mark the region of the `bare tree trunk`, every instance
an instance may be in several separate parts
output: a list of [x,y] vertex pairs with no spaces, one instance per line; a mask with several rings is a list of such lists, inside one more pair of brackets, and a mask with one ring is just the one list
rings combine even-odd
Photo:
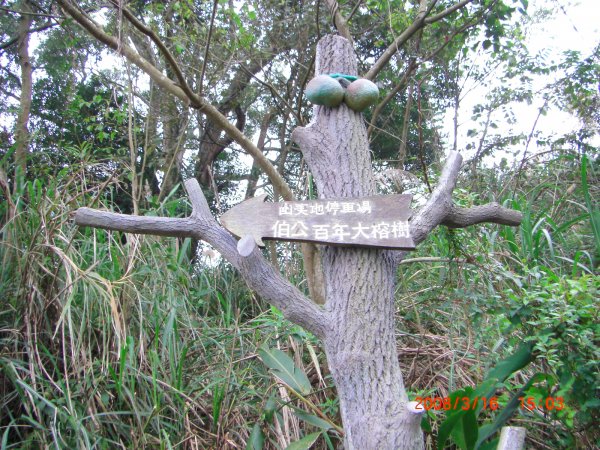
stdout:
[[[395,270],[407,253],[397,251],[323,246],[322,264],[325,283],[326,303],[320,307],[306,297],[271,265],[257,248],[243,255],[238,251],[236,240],[212,216],[197,179],[185,181],[193,210],[188,218],[170,218],[123,215],[80,207],[74,219],[78,225],[136,233],[195,238],[209,242],[238,270],[251,288],[281,311],[287,319],[301,326],[322,340],[338,391],[345,434],[345,449],[376,450],[422,450],[424,445],[420,424],[422,410],[417,410],[407,397],[398,361],[395,338],[394,295]],[[314,121],[306,128],[297,128],[291,137],[298,143],[313,174],[321,198],[338,198],[368,196],[376,193],[363,117],[342,105],[337,108],[315,107]],[[523,220],[520,212],[506,209],[495,203],[467,208],[454,206],[451,197],[462,162],[460,154],[450,153],[436,188],[425,205],[415,212],[410,221],[410,232],[415,244],[421,243],[435,227],[441,224],[455,228],[487,222],[516,226]],[[317,52],[317,74],[339,72],[354,76],[357,72],[356,59],[350,42],[338,36],[327,36],[319,42]]]
[[[262,120],[257,145],[260,150],[264,152],[264,148],[270,123],[275,113],[275,108],[271,108],[265,115]],[[260,174],[260,168],[254,159],[248,179],[248,184],[244,198],[248,199],[254,196],[257,188],[257,184]],[[281,169],[279,173],[283,173]]]
[[324,343],[329,364],[339,395],[347,447],[351,449],[423,449],[423,437],[420,428],[420,415],[407,410],[408,399],[398,361],[395,337],[394,292],[395,264],[385,253],[377,250],[341,249],[326,247],[323,260],[328,289],[327,305],[336,319],[332,324],[333,328]]
[[183,160],[183,154],[185,149],[184,145],[188,122],[189,114],[189,109],[184,107],[180,113],[174,99],[170,97],[163,98],[162,118],[163,132],[163,158],[162,162],[163,180],[160,191],[159,198],[159,202],[168,196],[181,177],[181,168]]
[[153,81],[150,81],[150,94],[149,103],[144,132],[144,140],[142,166],[141,175],[144,179],[150,194],[155,195],[159,195],[160,191],[160,184],[157,178],[156,173],[158,164],[157,157],[158,124],[160,113],[160,105],[162,96],[162,92],[157,87]]
[[[394,296],[395,262],[386,251],[367,249],[354,249],[325,246],[322,261],[326,290],[326,310],[334,319],[324,341],[324,346],[339,395],[347,449],[423,449],[423,439],[420,427],[420,416],[407,409],[408,400],[399,366],[395,339]],[[314,121],[307,128],[297,128],[291,136],[300,146],[314,177],[321,198],[338,198],[368,196],[376,193],[368,146],[367,131],[361,114],[353,112],[343,104],[339,108],[315,107]],[[327,36],[317,46],[317,74],[341,73],[357,75],[356,58],[349,41],[337,36]]]
[[32,70],[29,52],[29,31],[33,19],[31,6],[28,0],[23,0],[21,4],[22,15],[20,21],[18,33],[18,54],[21,71],[21,87],[20,106],[16,126],[15,172],[15,181],[14,188],[16,191],[20,179],[26,174],[28,146],[29,148],[29,137],[28,124],[32,99]]
[[[202,185],[206,186],[210,186],[211,180],[211,172],[213,163],[220,153],[234,141],[228,135],[223,136],[223,128],[217,123],[207,118],[205,127],[202,133],[199,152],[196,159],[195,170],[195,175]],[[237,120],[235,125],[238,130],[243,131],[246,120],[246,114],[238,105],[235,110]]]
[[410,122],[410,114],[412,106],[412,101],[414,84],[415,83],[411,82],[408,89],[405,111],[401,138],[400,145],[398,153],[398,162],[397,167],[402,170],[405,162],[407,153],[408,135],[409,128]]

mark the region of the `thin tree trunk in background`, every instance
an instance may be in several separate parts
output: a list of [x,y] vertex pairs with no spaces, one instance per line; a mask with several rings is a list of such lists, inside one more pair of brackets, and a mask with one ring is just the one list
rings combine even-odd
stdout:
[[[160,183],[157,177],[157,173],[162,167],[158,157],[159,137],[158,124],[162,114],[161,104],[165,95],[156,83],[151,78],[149,90],[150,95],[147,114],[144,129],[144,140],[142,162],[142,166],[140,172],[140,179],[146,182],[140,184],[139,197],[140,202],[142,195],[150,194],[159,196],[160,192]],[[141,37],[135,33],[131,33],[129,36],[138,52],[142,55],[142,57],[156,66],[158,65],[156,58],[149,40]]]
[[27,158],[29,143],[29,134],[28,127],[32,98],[32,69],[29,52],[29,32],[33,19],[31,6],[28,0],[21,1],[21,9],[22,13],[19,25],[18,34],[18,55],[21,72],[21,87],[20,106],[16,126],[15,139],[16,143],[15,154],[15,180],[14,189],[16,190],[19,184],[19,180],[25,175],[27,166]]
[[[254,196],[256,191],[258,179],[260,175],[260,168],[254,159],[249,176],[248,181],[248,185],[246,191],[245,198],[247,199]],[[271,108],[264,117],[262,121],[258,141],[257,146],[260,150],[264,152],[264,148],[270,122],[275,112],[275,108]]]
[[163,152],[164,158],[161,162],[163,175],[163,180],[160,191],[159,198],[159,202],[168,196],[181,177],[181,168],[183,159],[185,136],[187,129],[189,117],[189,108],[184,108],[180,112],[173,97],[163,98],[162,120],[163,132]]
[[160,192],[159,183],[156,177],[156,167],[158,166],[157,157],[158,121],[160,114],[160,108],[161,92],[153,81],[150,81],[150,95],[148,111],[145,124],[143,154],[142,162],[141,177],[145,180],[145,184],[141,188],[140,194],[145,191],[152,195],[158,195]]
[[402,133],[400,145],[398,153],[398,168],[402,170],[405,162],[407,151],[408,134],[410,122],[410,111],[412,107],[412,102],[414,83],[411,83],[409,86],[407,97],[405,112],[404,116]]

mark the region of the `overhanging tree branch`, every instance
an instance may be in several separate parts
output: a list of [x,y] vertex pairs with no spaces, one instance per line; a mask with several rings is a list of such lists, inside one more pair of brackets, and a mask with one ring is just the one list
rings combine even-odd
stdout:
[[376,122],[378,117],[383,109],[395,96],[400,90],[406,86],[408,79],[413,73],[420,64],[416,62],[416,58],[412,58],[409,62],[408,67],[400,80],[393,89],[388,92],[383,100],[377,105],[373,111],[371,118],[371,122],[369,125],[367,132],[370,137],[375,127]]
[[245,150],[255,159],[260,167],[265,173],[273,185],[286,200],[293,200],[293,193],[285,181],[256,145],[239,130],[215,107],[208,102],[202,97],[196,94],[189,95],[186,91],[127,45],[119,42],[117,38],[108,34],[96,23],[78,8],[67,0],[57,0],[58,4],[83,28],[98,40],[114,50],[118,51],[132,63],[142,70],[161,88],[183,101],[185,105],[198,109],[215,122]]
[[135,17],[130,10],[115,0],[111,0],[111,2],[115,8],[119,9],[131,24],[142,33],[150,38],[162,53],[172,69],[178,81],[179,85],[188,97],[192,98],[196,96],[189,86],[177,62],[172,54],[155,32]]
[[[28,32],[30,34],[48,29],[57,25],[59,23],[52,22],[48,22],[38,27],[31,28]],[[1,44],[0,45],[0,50],[4,50],[9,47],[13,45],[18,41],[19,37],[20,36],[16,36]]]
[[[146,73],[161,87],[184,102],[186,105],[190,105],[192,101],[183,90],[153,65],[142,57],[130,47],[124,44],[120,45],[117,38],[108,34],[97,24],[83,12],[66,0],[57,0],[57,3],[83,28],[95,38],[115,51],[119,50],[121,54]],[[196,106],[201,107],[202,105]]]
[[208,34],[204,51],[204,54],[200,76],[197,88],[198,88],[200,94],[202,94],[204,87],[204,78],[207,66],[209,50],[213,34],[215,17],[218,6],[218,0],[214,0],[213,5],[208,33]]
[[384,52],[363,78],[373,80],[377,75],[385,66],[402,45],[408,41],[416,32],[428,25],[443,19],[452,13],[472,2],[474,0],[462,0],[454,5],[435,15],[427,17],[435,3],[427,6],[427,0],[421,0],[418,13],[412,24],[402,32]]
[[208,242],[228,261],[239,271],[252,289],[280,310],[287,319],[303,327],[320,338],[324,338],[329,324],[329,319],[325,311],[315,304],[286,279],[270,264],[264,258],[257,248],[247,257],[240,256],[237,249],[237,242],[233,236],[216,222],[211,212],[197,180],[191,179],[184,182],[194,211],[188,218],[170,218],[126,215],[80,207],[75,214],[75,223],[80,226],[86,226],[130,233],[178,237],[190,237]]
[[407,83],[408,77],[410,77],[423,62],[432,60],[436,56],[449,44],[454,37],[474,26],[481,20],[481,16],[476,19],[455,30],[450,34],[448,39],[443,43],[439,47],[422,58],[417,62],[416,56],[409,60],[408,66],[401,79],[392,90],[389,91],[381,102],[377,105],[373,111],[368,129],[368,134],[370,137],[375,127],[375,125],[378,117],[383,109],[397,94]]

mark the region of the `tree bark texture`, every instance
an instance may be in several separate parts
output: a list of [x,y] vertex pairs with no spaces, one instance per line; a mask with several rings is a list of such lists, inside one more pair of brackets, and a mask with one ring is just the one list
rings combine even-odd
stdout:
[[[420,428],[420,416],[406,408],[408,401],[398,360],[395,338],[394,297],[395,262],[387,251],[325,246],[322,253],[322,261],[326,291],[325,309],[331,318],[330,329],[323,342],[331,371],[338,391],[345,433],[346,449],[423,449],[423,437]],[[316,106],[312,123],[307,128],[297,128],[291,136],[300,146],[317,186],[320,198],[342,198],[374,195],[376,191],[368,144],[367,131],[362,116],[343,104],[335,108]],[[357,76],[356,56],[350,43],[340,36],[327,36],[320,41],[317,48],[316,74],[344,73]]]
[[497,447],[497,450],[523,450],[525,446],[526,429],[522,427],[516,427],[506,426],[502,428],[501,433],[500,440]]
[[[21,8],[23,13],[20,20],[18,32],[18,54],[21,73],[21,91],[19,111],[16,124],[16,128],[15,139],[16,143],[15,154],[15,167],[16,173],[23,177],[26,172],[27,158],[29,143],[29,134],[28,127],[32,98],[32,69],[29,51],[29,44],[30,30],[33,17],[31,13],[32,9],[28,0],[21,1]],[[15,190],[19,183],[15,182]],[[15,180],[19,179],[18,175]]]

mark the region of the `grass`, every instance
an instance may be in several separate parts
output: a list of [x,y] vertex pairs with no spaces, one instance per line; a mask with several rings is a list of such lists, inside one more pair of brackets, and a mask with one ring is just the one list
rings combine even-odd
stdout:
[[[301,438],[297,416],[280,413],[284,403],[301,404],[295,399],[280,400],[282,392],[257,356],[257,349],[265,343],[291,349],[303,370],[313,375],[319,371],[307,367],[319,359],[302,358],[306,344],[312,349],[318,344],[301,330],[284,321],[279,313],[252,294],[226,263],[197,264],[191,277],[185,255],[188,243],[148,236],[135,236],[90,229],[78,230],[70,220],[70,213],[89,200],[82,194],[88,189],[74,177],[43,186],[38,182],[28,183],[22,193],[14,197],[17,209],[3,226],[0,258],[4,261],[0,278],[4,301],[1,313],[1,432],[3,448],[145,448],[238,448],[245,445],[255,424],[267,432],[265,448]],[[270,395],[278,399],[273,416],[265,418],[265,408]],[[326,399],[323,388],[306,399],[316,406]],[[171,204],[156,213],[168,215]]]
[[[282,448],[295,441],[317,439],[315,448],[335,448],[341,436],[337,399],[319,343],[301,329],[284,320],[279,312],[252,293],[227,263],[203,256],[191,267],[188,258],[191,242],[76,228],[69,218],[78,206],[112,207],[100,193],[116,188],[116,179],[103,186],[87,186],[83,166],[59,174],[47,183],[28,182],[18,194],[3,194],[8,200],[2,208],[0,289],[3,300],[0,310],[0,446],[4,448]],[[479,226],[453,232],[440,228],[411,256],[431,259],[399,266],[397,295],[399,355],[410,393],[444,396],[457,389],[478,384],[499,356],[508,354],[522,337],[523,330],[509,327],[509,292],[519,292],[535,281],[535,273],[551,273],[576,280],[583,275],[596,276],[598,263],[597,202],[599,185],[592,160],[562,155],[551,161],[546,173],[562,173],[561,178],[546,178],[532,188],[520,188],[501,201],[525,213],[522,227]],[[574,424],[570,427],[553,416],[540,417],[518,414],[513,423],[529,426],[530,443],[537,448],[561,448],[588,443],[593,433]],[[259,357],[260,348],[281,349],[310,383],[310,392],[296,393]],[[299,285],[304,285],[298,253],[292,246],[278,246],[277,251],[286,256],[282,270]],[[173,196],[155,207],[150,213],[169,216],[186,212],[186,202]],[[464,206],[486,201],[459,190],[456,199]],[[509,380],[505,391],[523,386],[527,378],[525,372]],[[434,418],[427,443],[430,449],[440,419]],[[535,368],[545,367],[541,359]]]

